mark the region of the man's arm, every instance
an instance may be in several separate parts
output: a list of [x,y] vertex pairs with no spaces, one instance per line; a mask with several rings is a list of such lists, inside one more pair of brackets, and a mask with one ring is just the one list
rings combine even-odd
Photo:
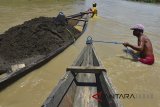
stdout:
[[123,43],[124,46],[126,46],[130,47],[135,50],[138,51],[142,52],[144,48],[145,40],[144,38],[141,38],[140,45],[139,46],[133,45],[127,42]]

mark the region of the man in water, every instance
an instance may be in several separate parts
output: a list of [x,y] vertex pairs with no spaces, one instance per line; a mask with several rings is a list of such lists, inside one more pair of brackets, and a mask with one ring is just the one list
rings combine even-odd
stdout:
[[95,14],[97,17],[97,7],[96,9],[97,4],[95,3],[92,4],[92,9],[93,15],[92,18]]
[[91,17],[94,17],[95,14],[97,17],[97,7],[96,9],[97,4],[95,3],[93,3],[92,6],[93,7],[88,9],[88,13],[92,13]]
[[123,44],[124,46],[129,47],[139,52],[140,53],[140,57],[138,57],[138,61],[139,61],[145,64],[152,65],[154,62],[154,56],[153,51],[152,44],[150,40],[147,36],[143,34],[144,28],[145,27],[141,24],[137,24],[130,29],[133,30],[133,35],[137,37],[138,39],[138,46],[130,44],[131,43],[125,42]]

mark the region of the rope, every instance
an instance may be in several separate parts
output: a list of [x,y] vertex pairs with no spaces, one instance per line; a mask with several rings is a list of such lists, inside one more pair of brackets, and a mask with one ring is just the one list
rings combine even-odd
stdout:
[[88,36],[86,42],[87,43],[92,44],[94,42],[106,43],[117,44],[123,44],[123,42],[110,41],[97,41],[93,40],[91,36]]
[[[94,41],[93,39],[93,43],[94,42],[106,43],[117,44],[124,44],[122,42],[118,42],[112,41],[114,42],[106,41]],[[127,46],[126,48],[125,46],[126,50],[126,55],[129,54],[130,54],[130,52]]]
[[114,42],[108,41],[94,41],[93,39],[93,42],[98,42],[105,43],[118,44],[124,44],[122,42],[118,42],[112,41]]
[[[94,42],[104,43],[117,44],[123,44],[123,42],[109,41],[97,41],[93,40],[91,36],[88,36],[86,42],[86,44],[92,44]],[[126,50],[126,55],[129,54],[130,54],[130,52],[127,46],[126,48],[125,46]]]

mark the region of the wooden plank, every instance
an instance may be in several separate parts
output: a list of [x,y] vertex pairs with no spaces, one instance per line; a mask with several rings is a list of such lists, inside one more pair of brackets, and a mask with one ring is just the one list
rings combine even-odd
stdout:
[[65,76],[63,77],[55,88],[51,93],[50,95],[42,106],[43,107],[58,107],[61,101],[67,92],[71,85],[74,79],[74,77],[72,73],[71,72],[67,72]]
[[[78,86],[77,88],[75,97],[73,107],[98,107],[98,102],[94,99],[92,98],[92,94],[93,96],[96,92],[97,94],[97,87],[85,86]],[[75,72],[75,70],[81,72],[82,72],[82,69],[86,72],[90,71],[85,69],[88,67],[89,67],[89,65],[93,66],[91,62],[93,60],[89,59],[91,46],[89,45],[87,45],[86,53],[85,53],[83,58],[84,58],[81,66],[79,70],[77,69],[78,70],[74,69],[76,70],[71,69]],[[78,82],[89,83],[96,83],[96,81],[95,74],[87,73],[89,74],[83,73],[79,73],[77,78]]]
[[[97,87],[86,86],[86,85],[84,86],[77,86],[77,88],[74,101],[73,107],[98,107],[98,102],[94,99],[92,98],[92,94],[93,96],[96,92],[97,94]],[[93,74],[86,74],[80,73],[82,74],[78,74],[78,81],[80,82],[87,83],[91,82],[96,83],[95,75]]]
[[66,94],[63,98],[60,104],[59,103],[59,107],[72,107],[74,102],[74,100],[76,89],[76,84],[73,82]]
[[[85,29],[86,29],[87,23],[86,22],[88,22],[88,15],[83,13],[78,13],[78,14],[70,15],[70,16],[67,16],[68,19],[70,19],[70,20],[68,20],[68,23],[73,26],[77,25],[80,21],[83,21],[84,22],[84,25],[83,25],[83,32],[82,33],[84,32]],[[74,19],[78,19],[78,20],[73,21]],[[73,20],[72,19],[73,19]],[[82,19],[82,20],[81,19]],[[84,20],[83,20],[84,19]]]
[[94,59],[93,63],[94,61],[94,66],[103,66],[101,61],[98,57],[95,51],[94,47],[92,47],[93,53],[93,58],[94,56],[93,60]]
[[75,61],[74,61],[72,65],[75,66],[81,66],[82,63],[84,59],[84,55],[86,51],[85,51],[87,47],[84,47],[80,54]]
[[108,101],[104,103],[108,103],[109,102],[110,107],[121,107],[120,102],[119,104],[118,98],[117,100],[115,96],[114,98],[110,97],[115,95],[115,93],[108,78],[109,77],[107,77],[105,72],[103,72],[101,73],[99,79],[100,77],[100,81],[105,97],[105,99]]
[[72,65],[75,66],[80,66],[84,65],[87,66],[91,65],[98,66],[102,66],[101,62],[100,61],[97,57],[92,45],[90,44],[86,46],[85,46],[83,50],[81,52],[77,59],[76,59]]
[[106,69],[101,67],[89,66],[88,67],[84,66],[73,66],[69,67],[65,70],[67,71],[71,71],[75,73],[101,73],[102,71],[106,72]]
[[85,21],[83,25],[82,33],[83,32],[84,32],[87,27],[88,23],[88,22]]
[[87,64],[89,60],[88,55],[90,54],[88,52],[89,48],[90,47],[86,46],[85,53],[84,54],[83,61],[81,65],[82,66],[87,66]]
[[92,65],[93,67],[93,57],[94,59],[93,54],[94,54],[92,48],[93,47],[90,47],[89,52],[89,66],[91,66]]
[[66,17],[70,17],[75,18],[80,17],[80,18],[85,14],[79,13],[72,15]]
[[84,65],[88,67],[89,65],[89,57],[90,55],[89,54],[90,46],[87,45],[86,57],[85,55],[84,60],[85,61]]
[[86,21],[87,23],[88,20],[81,18],[77,18],[67,17],[67,19],[69,19],[81,21]]

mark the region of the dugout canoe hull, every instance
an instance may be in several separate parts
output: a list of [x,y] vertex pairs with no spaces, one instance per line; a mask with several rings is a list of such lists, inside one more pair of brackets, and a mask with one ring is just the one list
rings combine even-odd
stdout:
[[[2,90],[17,80],[23,76],[36,69],[40,67],[49,61],[60,53],[62,52],[68,47],[75,42],[74,41],[74,40],[69,41],[71,42],[66,43],[66,45],[59,48],[55,51],[52,52],[48,54],[44,57],[40,58],[39,60],[35,61],[28,66],[25,66],[24,68],[17,70],[19,71],[13,72],[9,72],[8,74],[7,70],[3,70],[3,73],[7,72],[6,73],[7,76],[0,78],[0,91]],[[79,13],[74,15],[68,16],[67,15],[67,19],[69,16],[68,22],[70,25],[75,26],[79,23],[77,22],[84,21],[83,28],[78,35],[80,38],[80,34],[81,36],[84,32],[87,26],[88,22],[88,17],[87,15],[89,14],[83,13]],[[82,20],[76,20],[71,18],[84,19]],[[76,22],[72,23],[71,23],[72,21],[70,20],[74,20]]]
[[42,107],[122,107],[118,99],[114,98],[115,91],[112,87],[110,82],[107,76],[106,70],[103,66],[98,58],[92,45],[88,44],[83,50],[77,59],[73,64],[72,66],[66,69],[67,72],[54,89],[43,104]]

